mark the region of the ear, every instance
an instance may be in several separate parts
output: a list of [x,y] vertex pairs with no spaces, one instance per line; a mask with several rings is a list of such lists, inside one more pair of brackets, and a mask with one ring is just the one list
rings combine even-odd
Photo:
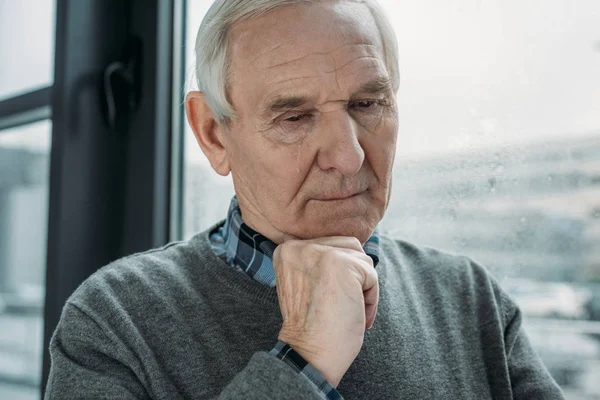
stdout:
[[187,119],[190,126],[194,133],[197,142],[213,168],[217,173],[223,176],[228,175],[230,171],[227,150],[223,142],[223,127],[216,119],[206,100],[204,93],[197,91],[191,91],[186,95],[185,104]]

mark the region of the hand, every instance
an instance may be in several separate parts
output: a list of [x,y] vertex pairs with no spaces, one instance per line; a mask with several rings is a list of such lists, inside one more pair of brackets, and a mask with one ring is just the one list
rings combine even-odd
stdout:
[[364,330],[372,326],[376,315],[379,296],[378,277],[371,258],[365,254],[360,243],[356,238],[344,237],[330,237],[311,240],[287,240],[275,250],[273,261],[275,272],[278,297],[283,319],[283,324],[278,339],[287,343],[307,361],[323,374],[332,385],[336,387],[360,351],[364,338]]

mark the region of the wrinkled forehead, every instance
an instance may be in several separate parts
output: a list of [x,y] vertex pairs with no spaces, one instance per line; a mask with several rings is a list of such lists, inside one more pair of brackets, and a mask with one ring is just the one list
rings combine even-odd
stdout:
[[383,48],[379,31],[368,7],[361,3],[346,1],[326,1],[318,4],[288,6],[277,9],[257,18],[247,19],[232,27],[229,36],[230,59],[229,82],[232,88],[243,87],[257,96],[279,85],[289,87],[312,83],[318,85],[324,76],[335,74],[337,79],[347,78],[358,86],[363,83],[359,81],[372,79],[377,75],[386,75]]

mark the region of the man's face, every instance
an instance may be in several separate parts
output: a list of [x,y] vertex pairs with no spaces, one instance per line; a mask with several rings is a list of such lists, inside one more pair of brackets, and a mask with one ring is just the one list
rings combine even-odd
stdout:
[[233,26],[229,37],[231,62],[228,94],[238,118],[224,131],[223,142],[244,222],[277,243],[281,243],[285,234],[304,239],[328,236],[354,236],[362,242],[367,240],[386,210],[391,190],[391,177],[398,125],[394,94],[386,66],[379,32],[368,8],[359,3],[333,1],[309,6],[303,5],[281,8],[258,18],[252,18]]

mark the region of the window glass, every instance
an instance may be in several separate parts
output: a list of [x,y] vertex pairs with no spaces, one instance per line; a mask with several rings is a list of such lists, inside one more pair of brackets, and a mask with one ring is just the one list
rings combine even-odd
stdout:
[[55,0],[0,0],[0,63],[2,67],[0,75],[0,100],[42,87],[51,85],[53,81],[54,63]]
[[43,121],[9,130],[0,131],[0,215],[0,399],[38,399],[41,373],[43,336],[43,311],[45,282],[48,193],[51,121]]
[[[195,233],[208,228],[226,215],[231,198],[234,192],[230,177],[221,177],[215,173],[197,144],[194,135],[186,120],[184,124],[184,162],[183,211],[184,215],[183,230],[185,237],[190,237]],[[185,13],[186,22],[184,63],[187,72],[185,88],[196,88],[194,72],[194,44],[197,30],[204,16],[212,3],[212,0],[193,0],[185,2],[187,7]]]
[[[600,241],[600,26],[600,2],[595,0],[517,1],[495,1],[463,0],[459,2],[381,0],[399,38],[401,81],[398,97],[400,126],[391,206],[380,226],[384,232],[416,243],[470,256],[493,272],[524,312],[526,331],[552,374],[571,399],[595,398],[600,392]],[[224,218],[233,189],[229,178],[220,178],[209,166],[186,123],[184,227],[187,237]],[[188,0],[186,64],[193,85],[193,49],[196,31],[211,1]]]

